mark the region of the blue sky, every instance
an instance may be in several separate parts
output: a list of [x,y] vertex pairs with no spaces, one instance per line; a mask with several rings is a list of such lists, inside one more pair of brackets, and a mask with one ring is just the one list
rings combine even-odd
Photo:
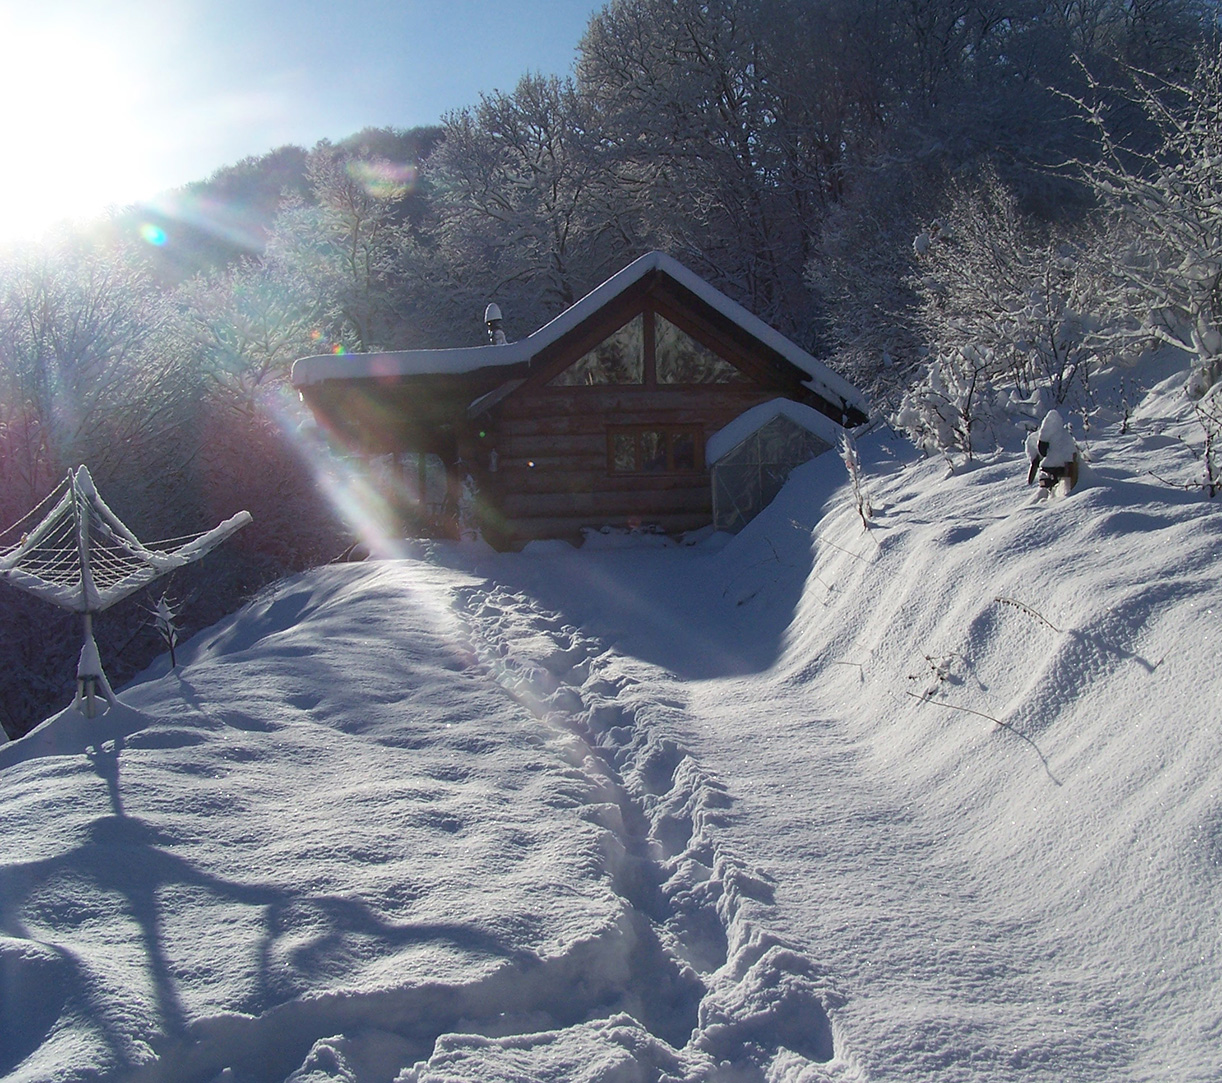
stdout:
[[409,127],[437,122],[445,112],[476,103],[481,92],[512,89],[526,71],[568,75],[590,15],[604,5],[600,0],[177,0],[0,0],[0,39],[6,55],[0,78],[0,139],[22,153],[7,162],[0,183],[0,239],[34,232],[58,218],[87,216],[110,204],[130,202],[207,175],[223,165],[289,142],[309,146],[322,137],[338,139],[368,125]]

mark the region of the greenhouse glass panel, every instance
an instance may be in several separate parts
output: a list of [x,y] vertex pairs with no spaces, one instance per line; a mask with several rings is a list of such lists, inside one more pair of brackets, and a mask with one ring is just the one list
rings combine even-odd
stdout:
[[714,525],[719,529],[736,533],[776,497],[793,469],[830,449],[829,444],[783,415],[779,414],[741,442],[712,467]]

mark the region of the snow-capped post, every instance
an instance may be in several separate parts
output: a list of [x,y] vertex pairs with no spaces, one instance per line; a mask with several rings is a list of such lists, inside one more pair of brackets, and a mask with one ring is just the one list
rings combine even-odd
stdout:
[[94,718],[97,714],[97,702],[99,689],[108,706],[116,704],[117,700],[101,665],[100,653],[92,633],[92,613],[86,611],[83,615],[84,629],[84,642],[78,663],[77,676],[77,689],[74,705],[86,718]]
[[[68,476],[34,511],[2,534],[20,535],[16,545],[0,548],[0,578],[59,607],[82,614],[85,637],[78,664],[75,707],[88,718],[96,717],[99,697],[112,706],[117,701],[101,665],[100,654],[93,632],[93,617],[163,575],[201,558],[252,519],[244,510],[209,531],[184,539],[175,539],[177,546],[171,549],[156,548],[164,543],[143,544],[115,515],[98,494],[87,468],[82,465]],[[54,505],[38,524],[23,532],[24,523],[45,504]]]
[[1028,486],[1038,480],[1040,488],[1049,492],[1059,489],[1063,495],[1072,491],[1078,481],[1080,462],[1077,446],[1058,411],[1050,410],[1045,416],[1037,432],[1029,434],[1026,441],[1026,450],[1030,463],[1027,481]]

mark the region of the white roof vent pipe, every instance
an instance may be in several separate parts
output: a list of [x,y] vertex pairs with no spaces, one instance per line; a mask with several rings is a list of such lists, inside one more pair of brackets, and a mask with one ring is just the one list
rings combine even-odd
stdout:
[[486,324],[490,343],[494,345],[506,345],[507,341],[502,325],[502,313],[497,303],[489,303],[485,311],[484,319]]

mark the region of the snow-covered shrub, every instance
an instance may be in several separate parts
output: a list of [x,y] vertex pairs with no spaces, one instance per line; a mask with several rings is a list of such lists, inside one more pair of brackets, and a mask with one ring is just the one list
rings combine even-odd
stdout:
[[955,452],[968,457],[1009,441],[1015,431],[1031,428],[1049,407],[1070,404],[1084,410],[1090,407],[1090,375],[1106,341],[1099,316],[1095,243],[1088,235],[1023,218],[1014,196],[989,172],[978,185],[956,187],[946,214],[913,242],[920,269],[912,281],[921,301],[918,317],[932,360],[922,379],[908,393],[895,419],[926,451]]
[[[1177,83],[1146,76],[1136,83],[1124,108],[1109,112],[1104,106],[1079,103],[1098,136],[1099,156],[1082,169],[1109,216],[1113,253],[1108,280],[1108,299],[1113,307],[1130,311],[1138,318],[1130,332],[1184,349],[1195,361],[1185,389],[1191,399],[1200,400],[1222,377],[1222,56],[1216,47],[1202,52],[1192,81]],[[1128,146],[1118,130],[1132,131],[1131,106],[1157,134],[1153,150]]]
[[995,383],[1008,383],[1024,396],[1039,390],[1059,404],[1088,387],[1090,367],[1100,346],[1098,319],[1095,315],[1097,289],[1088,236],[1024,218],[1012,193],[989,171],[977,186],[956,186],[946,215],[913,242],[921,266],[913,282],[921,298],[919,322],[931,351],[942,356],[969,348],[988,350],[992,356],[989,368]]
[[1079,464],[1078,448],[1058,410],[1050,410],[1041,421],[1039,428],[1028,435],[1025,446],[1030,465],[1027,481],[1029,485],[1038,480],[1041,490],[1068,492],[1077,484]]
[[997,357],[992,350],[969,344],[937,355],[931,360],[923,377],[906,394],[894,419],[896,425],[907,432],[916,445],[930,455],[957,453],[970,460],[974,455],[992,450],[1011,441],[1016,432],[1010,396],[1000,385]]

